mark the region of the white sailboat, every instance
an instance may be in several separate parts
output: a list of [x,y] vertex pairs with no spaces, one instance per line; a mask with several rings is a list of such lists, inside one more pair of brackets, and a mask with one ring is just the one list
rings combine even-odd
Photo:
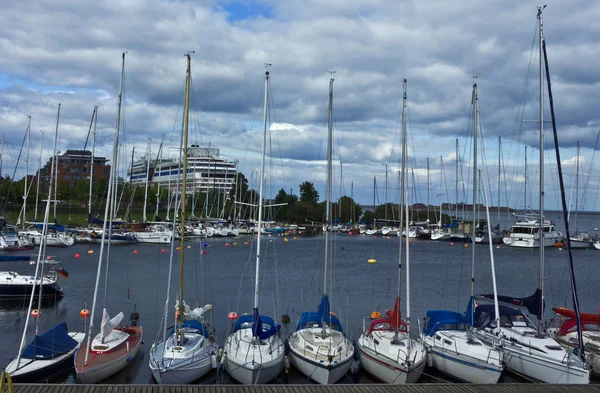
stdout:
[[[427,348],[431,365],[442,372],[462,381],[479,384],[496,383],[500,377],[503,370],[501,351],[495,347],[485,345],[473,332],[473,321],[466,315],[462,313],[444,310],[429,310],[421,336],[422,341]],[[478,120],[477,85],[473,84],[474,137],[473,150],[474,155],[473,168],[473,206],[477,207],[477,150]],[[472,229],[472,257],[470,309],[473,301],[474,292],[475,250],[476,215],[474,213]],[[495,292],[496,285],[493,252],[490,246],[492,277]],[[484,186],[487,218],[489,223],[489,209],[487,201],[487,190]],[[492,231],[488,227],[488,242],[491,246]],[[498,311],[498,303],[495,297],[494,309]]]
[[[317,312],[306,312],[302,313],[295,332],[288,339],[289,353],[291,364],[302,373],[320,384],[331,384],[337,382],[349,371],[354,352],[354,347],[351,341],[345,336],[341,323],[337,317],[330,312],[330,303],[328,295],[328,273],[332,257],[330,241],[330,231],[325,231],[325,250],[323,295]],[[328,141],[328,157],[326,219],[326,225],[331,227],[332,175],[332,163],[333,141],[332,130],[333,108],[333,77],[329,84]]]
[[[112,320],[106,308],[103,309],[103,314],[100,332],[93,337],[94,319],[96,308],[99,284],[105,247],[110,251],[110,241],[107,246],[105,242],[106,238],[110,238],[112,225],[114,218],[116,194],[118,148],[124,75],[125,55],[123,52],[120,88],[113,153],[113,164],[110,172],[99,257],[89,329],[86,341],[76,353],[74,358],[76,376],[79,383],[90,384],[99,382],[111,376],[120,371],[132,361],[138,353],[140,344],[143,340],[143,329],[138,325],[139,315],[134,309],[131,315],[131,325],[122,327],[123,313],[119,312]],[[106,293],[107,281],[104,288]]]
[[[409,237],[400,238],[398,281],[398,291],[393,310],[387,310],[385,317],[372,318],[368,327],[363,319],[363,332],[357,342],[361,363],[367,372],[377,379],[389,384],[403,384],[416,382],[421,376],[426,364],[427,352],[421,342],[414,340],[410,337],[410,268]],[[403,134],[402,150],[401,197],[401,205],[406,209],[401,209],[400,216],[400,223],[405,223],[405,231],[409,228],[408,209],[408,169],[406,117],[407,95],[407,82],[404,78],[403,87],[402,130]],[[400,308],[402,245],[405,241],[406,251],[406,320],[402,319]]]
[[[258,309],[261,238],[262,231],[258,231],[256,249],[256,268],[253,315],[244,315],[235,321],[232,333],[226,339],[222,362],[230,376],[237,381],[244,384],[263,384],[272,380],[280,374],[284,365],[283,361],[285,353],[283,340],[280,336],[280,326],[271,318],[260,314]],[[265,144],[266,146],[269,72],[265,71],[264,125],[262,143],[262,152],[258,202],[258,228],[262,228],[264,174],[265,170]]]
[[[38,382],[45,381],[62,372],[72,369],[72,357],[81,344],[85,337],[84,333],[69,332],[65,322],[58,323],[54,328],[47,332],[39,335],[39,313],[36,318],[35,325],[35,336],[31,343],[25,347],[25,341],[32,311],[34,297],[38,295],[38,308],[42,306],[43,293],[45,288],[44,279],[36,279],[43,276],[44,262],[44,255],[46,248],[46,236],[48,228],[48,222],[50,211],[50,200],[47,199],[41,241],[37,259],[35,273],[32,281],[33,285],[31,292],[23,333],[17,357],[11,361],[5,369],[15,382]],[[51,171],[49,196],[53,188],[54,182]]]
[[[162,340],[155,342],[150,351],[149,367],[156,382],[163,384],[188,384],[206,375],[213,367],[213,360],[218,350],[211,332],[211,328],[204,320],[203,314],[207,311],[212,311],[212,305],[207,305],[199,311],[195,310],[191,312],[186,307],[183,297],[184,264],[185,258],[185,231],[182,231],[180,238],[180,267],[178,297],[175,327],[169,334],[167,329],[170,284],[167,292]],[[183,170],[178,172],[182,174],[182,184],[187,184],[187,177],[188,155],[187,151],[188,141],[189,115],[191,80],[191,56],[188,52],[187,59],[185,109],[184,114],[184,125],[182,138]],[[185,229],[186,207],[186,187],[182,187],[181,196],[181,227]],[[174,244],[171,245],[168,282],[170,283],[172,263],[174,251]],[[172,235],[176,229],[176,225],[174,221]]]
[[[542,328],[544,313],[543,289],[544,285],[544,247],[539,247],[540,254],[539,267],[539,285],[534,294],[526,298],[516,298],[508,296],[498,296],[498,300],[506,304],[494,310],[488,305],[478,305],[472,310],[467,310],[467,315],[472,316],[477,328],[477,336],[491,346],[501,348],[505,368],[532,380],[549,383],[574,384],[588,384],[590,379],[590,370],[576,354],[563,348],[557,341],[547,335]],[[544,151],[543,146],[544,134],[543,53],[544,44],[542,14],[544,8],[539,7],[537,14],[539,25],[540,94],[539,99],[540,125],[540,211],[539,216],[543,218],[544,208]],[[522,308],[526,308],[529,312],[537,317],[537,326],[523,313]],[[538,233],[543,233],[544,223],[540,219]],[[481,298],[490,298],[490,295],[480,295]]]

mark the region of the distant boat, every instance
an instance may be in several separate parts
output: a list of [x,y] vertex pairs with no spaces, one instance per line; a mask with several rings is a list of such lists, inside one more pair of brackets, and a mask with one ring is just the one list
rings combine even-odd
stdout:
[[9,271],[4,271],[0,272],[0,299],[22,299],[28,297],[35,285],[35,296],[39,295],[40,284],[42,288],[42,296],[45,298],[58,298],[62,297],[64,293],[62,289],[58,284],[58,271],[54,270],[46,274],[41,281],[32,276],[21,275],[15,272]]
[[0,262],[4,262],[23,261],[29,261],[31,257],[19,255],[0,255]]

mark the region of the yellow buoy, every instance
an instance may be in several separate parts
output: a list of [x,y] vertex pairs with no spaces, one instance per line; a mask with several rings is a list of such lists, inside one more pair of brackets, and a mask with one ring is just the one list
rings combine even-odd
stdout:
[[284,242],[288,242],[288,238],[286,236],[284,239]]
[[369,259],[368,262],[370,264],[374,264],[376,263],[376,259]]
[[237,242],[233,242],[233,245],[236,246],[237,246]]
[[498,245],[495,247],[498,249],[500,249],[500,246]]
[[390,239],[390,237],[388,236],[386,236],[386,239]]
[[92,250],[88,250],[88,254],[92,254],[95,252]]
[[292,240],[296,240],[296,236],[295,238],[294,236]]
[[373,311],[371,314],[371,319],[377,319],[381,317],[381,313],[377,311]]
[[247,240],[246,242],[245,240],[244,245],[248,245],[249,244]]
[[181,249],[181,246],[177,246],[176,249],[178,251],[182,250]]

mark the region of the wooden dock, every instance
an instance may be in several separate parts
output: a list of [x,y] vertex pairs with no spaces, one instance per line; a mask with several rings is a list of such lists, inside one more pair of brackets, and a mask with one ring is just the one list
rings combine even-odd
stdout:
[[325,386],[317,385],[263,385],[255,386],[233,385],[78,385],[56,384],[14,384],[12,393],[543,393],[600,393],[600,385],[562,385],[540,384],[507,384],[485,385],[459,384],[419,384],[398,386],[378,384],[334,385]]

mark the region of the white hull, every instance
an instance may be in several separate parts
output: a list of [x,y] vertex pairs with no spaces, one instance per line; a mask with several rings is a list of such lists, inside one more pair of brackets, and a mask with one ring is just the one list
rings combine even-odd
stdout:
[[136,238],[139,243],[162,244],[170,244],[172,239],[172,234],[161,233],[143,232],[133,232]]
[[587,241],[575,239],[570,239],[571,248],[574,249],[587,249],[595,247],[593,241]]
[[[539,240],[537,235],[517,234],[510,234],[510,241],[508,245],[512,247],[525,248],[539,248]],[[564,242],[564,238],[560,232],[553,231],[555,232],[547,232],[543,237],[543,241],[544,247],[554,247],[558,243]]]
[[352,358],[352,356],[348,357],[341,362],[336,364],[331,367],[326,367],[306,359],[299,354],[295,353],[295,351],[290,351],[290,361],[293,366],[303,374],[310,377],[310,379],[322,385],[333,384],[340,380],[347,374],[350,369]]
[[[74,245],[75,241],[72,237],[68,236],[51,236],[49,233],[46,245],[56,247],[68,247]],[[41,240],[41,235],[39,236],[33,236],[32,240],[34,245],[39,245]]]
[[177,359],[171,361],[167,367],[159,367],[153,355],[156,349],[156,345],[152,346],[150,353],[149,367],[156,382],[160,384],[176,384],[174,385],[188,384],[196,380],[201,378],[211,371],[212,365],[211,355],[205,356],[197,356],[192,358],[182,359],[178,361]]
[[[593,373],[600,376],[600,350],[591,348],[591,346],[596,344],[600,339],[600,331],[583,331],[583,341],[585,348],[586,361],[591,368]],[[576,331],[562,336],[557,335],[559,329],[555,328],[551,328],[547,330],[549,336],[553,337],[556,340],[567,350],[571,350],[577,347],[577,339],[578,335]]]
[[283,361],[285,352],[282,340],[278,335],[274,335],[265,340],[261,340],[258,345],[252,335],[252,328],[245,328],[232,333],[227,339],[225,346],[223,363],[230,376],[237,381],[243,384],[265,384],[276,378],[281,372],[284,366]]
[[[496,384],[503,370],[501,362],[501,352],[483,344],[476,338],[472,339],[476,341],[473,345],[469,344],[467,340],[466,332],[450,332],[442,331],[434,333],[442,338],[442,340],[436,340],[434,336],[421,335],[422,341],[428,350],[428,356],[432,367],[452,377],[462,381],[477,384]],[[447,345],[443,342],[449,338],[452,344]]]
[[[421,376],[426,364],[426,353],[420,343],[413,341],[413,358],[414,362],[410,368],[406,367],[404,360],[398,357],[394,359],[384,354],[373,346],[371,339],[366,339],[363,333],[356,344],[359,351],[362,367],[370,374],[377,379],[387,384],[400,385],[411,383],[415,383]],[[405,345],[402,352],[405,356]]]

